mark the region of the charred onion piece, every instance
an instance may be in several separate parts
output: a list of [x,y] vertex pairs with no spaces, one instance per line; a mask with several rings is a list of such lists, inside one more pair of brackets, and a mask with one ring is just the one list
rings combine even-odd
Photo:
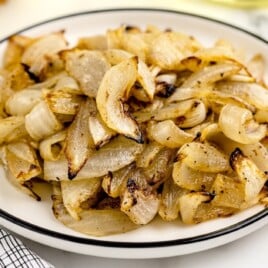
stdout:
[[191,142],[183,145],[178,152],[177,157],[178,161],[182,161],[188,165],[192,169],[204,172],[219,172],[228,171],[230,168],[227,155],[226,155],[213,145],[206,143]]
[[96,100],[98,109],[100,113],[102,118],[109,128],[113,129],[117,132],[135,140],[140,143],[142,143],[143,139],[141,131],[134,119],[125,111],[124,107],[124,103],[128,98],[131,87],[133,86],[136,80],[137,76],[137,58],[130,58],[116,65],[106,72],[104,77],[98,90]]
[[219,126],[223,133],[229,138],[240,143],[245,144],[253,144],[260,141],[266,134],[267,128],[264,124],[259,124],[255,121],[251,112],[247,109],[242,108],[231,104],[226,104],[222,109],[220,113],[219,120]]
[[265,173],[258,168],[254,162],[244,155],[242,151],[238,148],[236,148],[232,153],[230,157],[230,163],[231,167],[235,170],[238,176],[238,177],[243,184],[245,188],[245,201],[248,202],[252,201],[253,199],[257,197],[267,180],[267,177]]
[[53,203],[53,212],[56,218],[65,225],[70,228],[79,232],[90,235],[98,236],[102,236],[114,234],[119,233],[123,233],[137,228],[138,226],[131,221],[124,213],[119,210],[115,209],[94,209],[82,210],[80,214],[80,220],[78,221],[72,218],[68,213],[63,203],[61,189],[57,184],[53,186],[53,193],[52,197]]
[[84,165],[89,157],[93,152],[92,147],[93,147],[93,143],[91,135],[90,135],[88,126],[89,112],[88,102],[83,102],[80,107],[79,111],[71,125],[67,131],[66,144],[65,151],[65,155],[68,161],[68,178],[73,179]]
[[159,206],[159,200],[157,197],[156,193],[153,192],[151,187],[148,185],[145,177],[141,170],[136,170],[132,175],[127,181],[125,190],[122,194],[121,199],[121,210],[128,215],[129,218],[136,224],[146,224],[154,218],[157,213]]
[[65,62],[67,72],[78,81],[84,94],[90,97],[96,97],[97,91],[104,75],[110,67],[109,63],[100,51],[94,51],[82,50],[74,49],[76,50],[65,51],[61,54]]

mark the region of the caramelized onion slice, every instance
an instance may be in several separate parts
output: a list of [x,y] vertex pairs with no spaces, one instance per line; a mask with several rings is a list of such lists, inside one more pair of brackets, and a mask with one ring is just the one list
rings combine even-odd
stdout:
[[240,181],[244,184],[245,188],[245,202],[249,202],[255,199],[260,192],[267,180],[267,177],[264,172],[259,169],[254,162],[244,155],[242,151],[238,148],[233,151],[233,152],[230,157],[230,163],[232,167],[236,172]]
[[31,179],[41,174],[41,168],[35,152],[31,146],[26,143],[20,142],[12,144],[11,144],[7,146],[6,156],[7,166],[13,177],[15,177],[20,184],[22,184]]
[[62,181],[61,184],[62,196],[64,205],[68,212],[74,219],[79,220],[80,220],[80,215],[79,215],[82,210],[81,205],[83,202],[87,202],[89,206],[93,205],[95,204],[97,200],[97,196],[100,191],[101,186],[101,182],[100,178],[91,178],[93,179],[74,181]]
[[31,197],[37,201],[40,201],[41,199],[41,197],[32,189],[31,185],[31,181],[29,180],[25,182],[20,181],[13,175],[11,171],[7,168],[6,171],[7,180],[15,187],[22,192]]
[[10,142],[12,141],[20,138],[27,135],[27,133],[24,126],[24,117],[20,116],[11,116],[9,117],[1,119],[0,117],[0,130],[1,128],[0,137],[0,144],[4,142]]
[[204,172],[221,172],[230,170],[228,158],[224,153],[214,146],[208,143],[191,142],[184,145],[179,149],[177,157],[178,161],[182,161],[192,169],[197,170]]
[[[107,144],[102,147],[91,155],[83,167],[77,175],[75,180],[99,177],[106,175],[109,171],[112,172],[120,169],[132,163],[143,150],[143,145],[137,143],[129,139],[119,136]],[[68,180],[68,165],[66,160],[67,159],[63,158],[56,161],[44,161],[44,180]]]
[[159,210],[159,214],[163,220],[168,221],[172,221],[178,218],[180,207],[180,197],[187,193],[187,190],[183,189],[174,183],[172,179],[169,179],[164,182],[163,190],[161,194],[160,205]]
[[102,183],[102,187],[105,192],[110,196],[114,198],[116,198],[120,196],[122,191],[124,190],[126,186],[126,182],[128,177],[131,176],[131,171],[132,173],[136,165],[132,164],[113,172],[109,172],[108,174],[103,177]]
[[[169,99],[169,102],[173,102],[177,101],[181,98],[181,94],[180,90],[183,88],[191,89],[194,88],[198,88],[201,92],[207,89],[208,86],[231,75],[236,74],[241,68],[242,67],[235,63],[222,63],[220,64],[212,65],[193,73],[182,85],[182,86],[176,89],[176,90]],[[194,92],[190,94],[196,94],[196,92]],[[200,92],[199,95],[201,94]]]
[[267,150],[264,145],[260,142],[259,142],[252,144],[242,144],[234,141],[226,137],[216,123],[214,123],[207,126],[207,127],[202,130],[200,138],[201,141],[207,141],[215,144],[221,148],[227,155],[231,155],[231,154],[236,148],[240,148],[243,152],[245,156],[249,157],[258,167],[259,169],[263,171],[267,171],[268,169],[268,154]]
[[140,59],[138,61],[138,75],[137,79],[145,91],[151,101],[153,100],[156,88],[153,75],[152,74],[149,68],[145,63],[145,62]]
[[53,186],[53,193],[52,197],[53,203],[53,211],[56,218],[66,226],[78,232],[90,235],[97,236],[102,236],[114,234],[119,233],[123,233],[137,228],[138,226],[133,223],[124,213],[119,210],[115,209],[110,209],[98,210],[96,209],[82,210],[80,214],[80,220],[78,221],[72,218],[68,213],[63,203],[62,197],[61,190],[59,186]]
[[57,90],[63,90],[69,93],[76,94],[82,94],[82,91],[80,89],[78,84],[75,79],[68,75],[64,73],[58,80],[55,85],[54,89]]
[[124,101],[128,98],[131,87],[133,86],[136,80],[137,76],[137,58],[131,58],[124,61],[119,64],[112,67],[105,75],[98,90],[96,99],[97,107],[99,111],[102,118],[108,127],[119,133],[131,138],[138,142],[142,142],[143,140],[142,134],[137,124],[124,109]]
[[104,50],[104,54],[111,65],[115,65],[118,64],[123,61],[134,56],[133,54],[121,49],[112,49],[112,48],[105,51]]
[[181,65],[180,61],[187,56],[193,52],[200,48],[200,44],[195,40],[191,39],[191,37],[180,33],[174,32],[165,32],[160,34],[155,38],[153,39],[150,54],[150,61],[154,64],[159,66],[163,69],[168,70],[175,70],[180,69]]
[[42,92],[40,90],[30,89],[26,89],[17,92],[8,99],[5,104],[5,108],[8,114],[16,116],[21,116],[25,115],[30,112],[33,107],[40,101],[42,96]]
[[151,163],[148,167],[143,169],[147,182],[154,187],[156,187],[170,177],[172,172],[172,166],[175,155],[175,150],[167,148],[162,148],[155,157]]
[[148,142],[150,143],[146,144],[144,149],[141,154],[137,157],[136,163],[137,167],[141,167],[146,168],[154,161],[154,159],[159,152],[163,149],[163,146],[154,141],[152,142]]
[[180,88],[176,88],[174,94],[171,95],[167,100],[167,102],[177,102],[186,100],[195,98],[202,97],[202,95],[206,95],[207,93],[207,91],[203,90],[199,90],[201,89],[192,87],[194,88],[188,87],[190,88],[182,87],[178,87]]
[[7,46],[3,56],[3,67],[6,68],[13,65],[21,62],[21,57],[25,49],[33,40],[31,37],[20,35],[14,35],[9,38],[8,37]]
[[21,62],[26,65],[30,67],[29,71],[38,76],[48,67],[49,61],[49,56],[54,56],[60,51],[67,48],[67,43],[64,37],[63,32],[57,32],[59,33],[54,33],[38,38],[27,47],[22,55]]
[[61,54],[65,62],[65,66],[68,73],[78,81],[84,94],[90,97],[96,97],[97,91],[104,75],[108,70],[110,66],[108,62],[101,52],[99,51],[79,50],[78,49],[74,50],[66,51]]
[[227,105],[225,104],[230,104],[235,105],[239,107],[245,108],[253,112],[257,111],[256,110],[255,106],[253,105],[249,102],[245,100],[238,95],[236,97],[236,95],[214,90],[216,91],[213,91],[207,92],[206,96],[206,100],[207,100],[209,104],[211,109],[216,113],[219,114],[223,106]]
[[244,185],[238,178],[234,177],[230,177],[220,174],[218,174],[214,182],[211,191],[216,194],[212,201],[212,204],[216,206],[221,206],[242,209],[243,205],[245,202],[245,189]]
[[77,47],[80,49],[95,50],[103,50],[107,49],[107,40],[106,36],[102,35],[95,35],[93,36],[82,37],[80,38],[79,39],[77,43]]
[[33,89],[37,90],[48,89],[54,89],[57,85],[57,84],[61,79],[65,79],[66,76],[67,78],[67,74],[63,71],[50,77],[46,79],[42,82],[36,83],[27,87],[26,89]]
[[90,111],[88,106],[90,102],[86,101],[81,104],[81,105],[79,110],[74,120],[68,129],[67,132],[65,148],[65,155],[67,159],[68,163],[68,175],[69,179],[73,179],[84,165],[89,157],[93,152],[93,148],[92,150],[94,144],[88,128],[88,122]]
[[234,63],[223,63],[219,64],[210,66],[192,74],[183,84],[182,87],[184,88],[199,87],[199,88],[205,85],[213,83],[219,80],[221,80],[229,76],[238,72],[241,68],[240,66]]
[[137,56],[144,61],[146,61],[147,56],[149,47],[148,48],[148,43],[145,39],[145,34],[141,33],[139,29],[134,27],[129,30],[125,26],[121,26],[120,28],[113,30],[108,30],[106,35],[107,37],[108,44],[108,48],[119,48],[131,53],[136,56]]
[[257,142],[264,138],[266,134],[267,129],[265,125],[261,125],[254,121],[252,113],[248,110],[231,104],[226,104],[222,109],[220,113],[219,120],[219,127],[227,137],[233,140],[243,144],[252,144]]
[[238,209],[229,207],[220,206],[216,206],[211,203],[213,202],[202,202],[199,206],[193,219],[194,223],[198,223],[209,220],[222,217],[228,217],[239,211]]
[[151,124],[147,129],[149,137],[157,142],[162,145],[171,148],[178,148],[184,144],[190,142],[195,138],[193,135],[189,134],[181,129],[171,120],[164,120],[166,121],[159,122],[155,124]]
[[262,54],[256,54],[251,58],[247,64],[247,68],[248,70],[256,80],[258,82],[263,82],[265,67],[265,60]]
[[224,83],[220,83],[217,85],[217,89],[222,92],[230,94],[237,97],[241,98],[246,102],[250,103],[252,105],[256,108],[261,110],[268,111],[268,90],[264,87],[259,84],[255,83],[239,82],[226,82]]
[[195,216],[199,207],[202,203],[210,201],[211,197],[206,193],[200,192],[196,192],[192,193],[188,193],[182,196],[179,200],[180,208],[180,212],[181,218],[184,223],[191,224],[196,223],[196,221]]
[[177,124],[182,127],[192,127],[197,124],[201,123],[206,117],[206,108],[204,104],[201,100],[195,99],[191,99],[175,103],[170,103],[163,106],[163,103],[160,103],[154,106],[150,107],[152,109],[144,109],[140,111],[135,112],[134,115],[135,119],[139,122],[145,122],[150,120],[161,121],[169,119],[177,119]]
[[39,145],[39,151],[42,158],[42,159],[51,161],[55,161],[58,160],[62,152],[64,146],[63,145],[64,141],[66,138],[66,131],[64,130],[62,131],[57,133],[41,141]]
[[177,161],[179,162],[174,163],[172,174],[173,179],[176,184],[181,187],[192,191],[209,191],[217,174],[217,173],[206,172],[202,172],[198,170],[193,169],[189,167],[182,161]]
[[62,129],[63,125],[59,122],[54,114],[49,108],[45,101],[41,101],[36,105],[34,107],[25,117],[25,126],[27,131],[31,137],[35,140],[40,140],[53,134]]
[[145,177],[141,170],[137,170],[132,174],[131,178],[128,178],[125,190],[121,196],[121,210],[136,224],[146,224],[152,220],[158,212],[159,204],[159,200],[156,195],[152,190],[150,186],[148,185]]
[[63,87],[61,90],[52,90],[54,91],[48,90],[43,90],[43,96],[49,107],[52,112],[57,114],[66,115],[75,115],[77,112],[82,102],[82,97],[76,94],[74,94],[70,93],[68,88],[64,89]]
[[89,130],[96,148],[97,149],[98,149],[110,141],[112,137],[116,136],[116,132],[106,126],[106,125],[103,121],[97,109],[95,101],[93,99],[89,99],[89,108],[90,112],[89,117]]

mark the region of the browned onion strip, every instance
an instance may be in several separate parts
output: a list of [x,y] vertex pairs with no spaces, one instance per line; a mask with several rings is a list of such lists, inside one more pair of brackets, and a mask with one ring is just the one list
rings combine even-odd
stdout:
[[68,129],[66,139],[65,151],[65,155],[68,161],[68,178],[73,179],[85,164],[87,160],[93,152],[93,148],[94,144],[88,128],[88,122],[90,111],[88,106],[89,102],[87,101],[82,103],[78,112],[74,120],[71,125]]
[[59,186],[54,185],[52,198],[53,202],[53,211],[56,218],[65,225],[70,228],[79,232],[84,233],[90,235],[99,236],[110,235],[116,233],[123,233],[137,228],[138,226],[133,223],[124,213],[118,210],[114,209],[109,209],[99,210],[93,209],[85,210],[81,211],[80,215],[81,219],[78,221],[74,219],[69,215],[64,206],[62,198],[61,190]]
[[[102,118],[107,125],[109,127],[117,132],[133,139],[139,142],[143,142],[142,134],[136,122],[129,115],[124,109],[123,101],[128,99],[130,90],[134,83],[137,77],[137,58],[131,58],[126,60],[111,68],[105,75],[98,90],[96,100],[97,106]],[[120,79],[116,78],[120,77]]]
[[[129,139],[119,136],[104,146],[93,154],[92,154],[83,167],[78,173],[75,180],[81,179],[85,179],[104,176],[110,171],[112,172],[124,167],[132,163],[143,150],[143,145],[137,143]],[[44,161],[44,179],[49,181],[52,180],[68,180],[68,164],[66,159],[64,158],[55,161]]]
[[109,63],[100,51],[96,51],[80,50],[76,50],[64,51],[61,55],[65,61],[65,64],[67,72],[78,81],[84,94],[90,97],[96,97],[97,91],[102,79],[104,75],[110,67]]

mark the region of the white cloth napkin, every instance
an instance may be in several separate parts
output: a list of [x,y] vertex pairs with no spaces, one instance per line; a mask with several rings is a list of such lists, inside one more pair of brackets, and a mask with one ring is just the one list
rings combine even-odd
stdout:
[[44,260],[25,246],[21,241],[6,231],[0,228],[0,267],[3,268],[54,268],[54,266]]

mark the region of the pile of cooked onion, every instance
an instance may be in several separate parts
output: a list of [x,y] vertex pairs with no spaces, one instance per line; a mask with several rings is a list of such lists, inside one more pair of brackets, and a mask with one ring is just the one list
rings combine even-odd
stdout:
[[33,38],[20,35],[13,36],[8,41],[0,74],[0,159],[6,170],[8,180],[21,190],[40,201],[34,185],[39,182],[50,184],[54,216],[68,227],[87,234],[99,236],[128,231],[150,222],[158,215],[165,221],[173,221],[179,219],[188,225],[220,217],[228,216],[257,204],[267,204],[267,180],[268,164],[267,141],[268,105],[268,90],[264,80],[264,58],[257,54],[249,59],[227,41],[219,40],[211,47],[205,47],[192,36],[170,30],[162,30],[150,25],[144,30],[137,27],[122,26],[103,35],[80,38],[74,47],[69,48],[63,31]]

